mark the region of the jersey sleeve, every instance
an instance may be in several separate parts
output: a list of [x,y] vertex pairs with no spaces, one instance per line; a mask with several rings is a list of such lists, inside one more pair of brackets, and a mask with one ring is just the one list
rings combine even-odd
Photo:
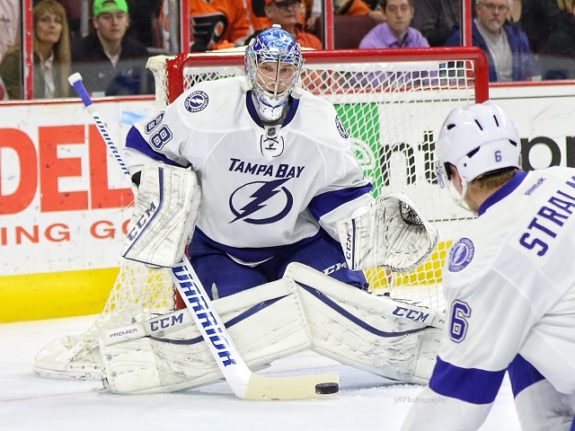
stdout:
[[319,221],[321,226],[335,239],[339,241],[336,225],[338,221],[349,217],[360,208],[371,205],[373,199],[371,194],[372,186],[369,180],[365,177],[362,169],[356,159],[349,135],[332,106],[326,115],[330,129],[322,129],[327,145],[321,147],[320,153],[326,174],[325,185],[318,190],[308,207],[313,216]]
[[[532,308],[530,300],[511,284],[504,274],[493,268],[458,286],[447,287],[445,293],[448,309],[448,318],[436,364],[427,391],[437,397],[445,397],[445,402],[428,405],[416,403],[411,409],[404,429],[431,429],[444,430],[448,429],[475,430],[482,424],[495,399],[509,365],[514,360],[530,329],[537,321],[538,317]],[[460,418],[465,418],[465,426],[460,428],[453,425]],[[433,422],[433,428],[428,427]]]
[[180,154],[181,145],[186,141],[190,132],[181,119],[176,106],[182,101],[178,99],[163,110],[151,117],[135,123],[129,131],[126,139],[125,154],[128,167],[131,173],[141,170],[142,166],[151,162],[156,162],[185,167],[189,166],[189,162]]

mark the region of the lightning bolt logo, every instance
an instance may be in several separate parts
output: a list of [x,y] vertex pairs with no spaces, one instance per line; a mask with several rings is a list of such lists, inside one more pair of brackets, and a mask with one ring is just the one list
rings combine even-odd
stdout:
[[[236,190],[229,199],[229,205],[232,212],[236,216],[230,223],[240,220],[253,224],[268,224],[279,220],[287,215],[293,206],[293,197],[287,188],[281,186],[290,178],[284,178],[262,183],[261,181],[249,183]],[[285,197],[285,205],[278,213],[264,218],[254,218],[250,216],[267,207],[270,200],[279,193],[283,193]],[[234,206],[234,197],[246,187],[252,187],[259,184],[263,184],[249,196],[251,200],[238,210]]]

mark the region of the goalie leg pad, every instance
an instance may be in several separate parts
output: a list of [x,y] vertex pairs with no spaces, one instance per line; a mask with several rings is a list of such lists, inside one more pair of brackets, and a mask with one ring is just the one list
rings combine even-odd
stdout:
[[150,164],[144,167],[142,171],[135,205],[128,234],[122,256],[128,259],[151,265],[163,267],[170,267],[180,261],[184,253],[185,247],[191,238],[201,198],[201,190],[197,175],[194,171],[172,166],[162,166]]
[[[102,341],[100,345],[108,389],[112,392],[127,394],[170,392],[214,382],[222,378],[220,371],[195,325],[191,324],[169,332],[169,338],[150,337],[109,345]],[[229,326],[229,334],[248,366],[257,369],[277,359],[308,349],[311,343],[301,305],[291,283],[282,279],[213,302],[217,312]]]
[[293,279],[304,310],[311,335],[312,345],[311,349],[338,362],[368,371],[397,381],[413,383],[426,383],[431,376],[441,336],[442,317],[426,307],[403,302],[387,297],[374,296],[345,284],[301,264],[290,264],[285,274]]
[[409,271],[424,262],[436,246],[438,235],[437,228],[428,222],[414,204],[406,196],[397,193],[387,195],[377,200],[370,208],[351,218],[338,222],[337,226],[339,236],[348,266],[352,270],[368,269],[383,266],[399,272]]
[[85,334],[76,336],[67,336],[52,341],[41,349],[36,356],[34,360],[33,369],[34,373],[42,377],[53,378],[87,380],[98,380],[102,378],[102,365],[98,348],[97,339],[97,335],[95,331],[90,331]]

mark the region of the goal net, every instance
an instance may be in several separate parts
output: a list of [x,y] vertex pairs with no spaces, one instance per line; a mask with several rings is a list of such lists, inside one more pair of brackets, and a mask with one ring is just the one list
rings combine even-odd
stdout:
[[[307,90],[328,100],[333,104],[352,139],[356,157],[367,177],[371,178],[375,197],[394,191],[404,193],[414,201],[428,219],[439,228],[440,240],[432,255],[421,265],[408,273],[393,273],[382,268],[365,271],[373,293],[378,294],[388,293],[394,297],[411,299],[441,311],[444,307],[441,289],[443,264],[449,247],[470,215],[451,202],[448,194],[437,186],[434,169],[434,143],[441,125],[451,109],[458,106],[486,100],[488,96],[487,64],[484,54],[476,47],[460,48],[402,49],[304,52],[305,62],[300,85]],[[117,326],[148,318],[154,314],[166,312],[174,307],[173,290],[168,270],[151,270],[134,262],[124,261],[104,310],[92,328],[85,333],[52,342],[37,355],[34,368],[39,375],[82,378],[98,378],[100,373],[97,347],[97,331],[102,328]],[[156,102],[161,106],[170,102],[196,83],[243,74],[243,53],[214,53],[168,57],[160,56],[151,58],[147,65],[154,73],[156,84]]]

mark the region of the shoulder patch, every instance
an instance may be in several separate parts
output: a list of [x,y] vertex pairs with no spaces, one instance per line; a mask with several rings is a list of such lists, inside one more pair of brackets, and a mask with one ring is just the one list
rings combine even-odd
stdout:
[[339,115],[336,115],[335,121],[337,129],[339,133],[342,137],[346,139],[349,138],[349,134],[347,131],[340,118]]
[[204,110],[207,106],[209,102],[209,98],[207,94],[203,91],[197,90],[188,95],[184,102],[184,105],[187,111],[194,113]]
[[448,267],[450,272],[457,272],[461,271],[467,267],[474,257],[475,251],[475,247],[472,241],[468,238],[461,238],[453,245],[450,251],[449,258],[449,263]]

